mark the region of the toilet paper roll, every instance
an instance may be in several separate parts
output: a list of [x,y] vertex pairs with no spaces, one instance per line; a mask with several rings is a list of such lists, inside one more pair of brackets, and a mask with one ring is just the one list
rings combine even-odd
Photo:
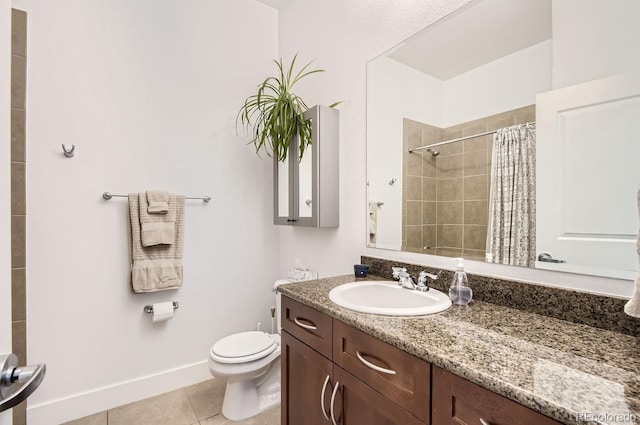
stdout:
[[153,305],[153,309],[152,320],[155,324],[155,322],[160,322],[165,321],[171,319],[174,315],[174,310],[172,301],[167,301],[169,302],[155,303]]

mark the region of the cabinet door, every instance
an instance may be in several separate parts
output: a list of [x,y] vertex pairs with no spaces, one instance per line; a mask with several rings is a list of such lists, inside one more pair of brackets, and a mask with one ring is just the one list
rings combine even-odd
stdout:
[[426,424],[376,391],[338,366],[334,366],[334,377],[338,395],[335,399],[332,408],[332,415],[338,425],[422,425]]
[[332,373],[333,363],[283,330],[282,335],[282,403],[281,410],[282,416],[281,425],[330,425],[329,416],[330,397],[333,389]]
[[442,369],[434,366],[433,370],[432,405],[432,425],[478,425],[482,424],[495,425],[561,425],[560,423],[541,414],[468,381]]

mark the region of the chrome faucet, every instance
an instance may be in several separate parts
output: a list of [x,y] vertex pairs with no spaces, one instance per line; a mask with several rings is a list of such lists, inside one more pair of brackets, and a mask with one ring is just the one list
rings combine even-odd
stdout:
[[415,278],[410,275],[407,271],[406,268],[392,267],[393,272],[392,275],[396,280],[397,278],[399,282],[398,284],[404,288],[409,289],[417,290],[423,292],[425,292],[429,290],[428,280],[426,279],[436,280],[439,276],[423,271],[420,272],[416,284]]

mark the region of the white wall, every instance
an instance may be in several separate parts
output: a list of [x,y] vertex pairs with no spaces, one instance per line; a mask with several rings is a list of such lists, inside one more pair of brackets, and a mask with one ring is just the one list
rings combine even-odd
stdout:
[[551,89],[552,50],[552,41],[548,40],[509,55],[460,75],[444,82],[444,127],[451,126],[534,104],[536,94],[547,91]]
[[640,14],[640,3],[636,0],[613,0],[604,2],[600,0],[554,0],[552,4],[553,22],[553,88],[560,88],[621,73],[640,70],[640,57],[637,53],[640,36],[640,26],[637,21]]
[[[206,361],[212,342],[228,333],[254,329],[257,321],[270,325],[269,307],[273,304],[272,283],[276,280],[277,234],[272,223],[272,162],[258,157],[235,133],[235,115],[240,105],[266,75],[276,71],[271,59],[278,56],[276,10],[252,0],[194,0],[187,6],[179,0],[71,0],[63,2],[14,1],[29,13],[29,30],[27,170],[28,354],[30,363],[47,362],[47,378],[29,402],[28,420],[31,425],[53,424],[183,386],[209,377]],[[184,286],[179,291],[133,295],[128,284],[127,199],[101,200],[103,190],[124,193],[160,188],[188,195],[213,195],[212,202],[187,201],[185,223]],[[167,299],[181,302],[173,320],[154,325],[142,306]],[[76,145],[76,157],[66,160],[59,144]]]
[[[375,172],[369,174],[369,200],[373,202],[384,202],[383,206],[377,209],[377,223],[376,246],[391,249],[400,249],[402,242],[402,175],[403,117],[440,127],[442,126],[443,85],[441,81],[418,71],[387,57],[379,57],[367,64],[368,91],[367,104],[367,137],[370,143],[367,155],[368,164],[376,164]],[[391,178],[397,178],[396,184],[388,185]]]
[[[12,344],[11,335],[11,271],[10,236],[11,232],[10,223],[10,153],[10,96],[6,95],[10,90],[11,30],[11,5],[9,0],[0,0],[0,93],[4,93],[0,98],[0,165],[0,216],[0,234],[3,238],[0,244],[0,355],[10,353]],[[0,414],[0,425],[8,425],[12,423],[12,411],[6,411]]]
[[[304,96],[310,104],[321,103],[328,104],[336,100],[347,99],[348,103],[341,105],[340,160],[340,227],[336,229],[308,229],[284,227],[279,229],[281,247],[280,270],[285,271],[296,258],[305,262],[325,276],[352,272],[352,266],[363,254],[453,269],[450,258],[366,248],[366,231],[366,63],[432,22],[464,4],[464,0],[453,1],[439,0],[416,0],[404,2],[386,2],[325,0],[327,1],[298,1],[279,12],[280,52],[285,57],[292,57],[296,51],[306,58],[316,58],[318,65],[328,71],[312,84],[301,85],[300,95]],[[471,272],[509,278],[550,284],[593,292],[630,296],[632,288],[629,282],[563,273],[557,273],[469,261],[466,268]]]

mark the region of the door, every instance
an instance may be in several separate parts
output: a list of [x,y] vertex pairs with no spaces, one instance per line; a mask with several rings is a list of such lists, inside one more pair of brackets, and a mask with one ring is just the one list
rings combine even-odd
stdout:
[[[10,90],[11,6],[10,0],[0,0],[0,94],[0,149],[0,198],[0,257],[0,354],[11,353],[11,297],[10,248],[11,244],[10,233],[10,114],[10,96],[6,95]],[[0,425],[10,425],[12,421],[12,414],[11,410],[0,413]]]
[[640,185],[640,167],[636,164],[640,154],[640,126],[636,125],[640,112],[640,74],[624,74],[538,94],[536,101],[537,139],[537,168],[536,172],[537,198],[537,257],[548,252],[554,259],[566,261],[562,263],[536,261],[536,268],[540,268],[628,279],[633,279],[638,270],[635,243],[638,226],[636,194]]
[[329,412],[331,396],[333,388],[332,375],[333,366],[332,362],[295,338],[283,330],[282,339],[282,425],[329,425]]

